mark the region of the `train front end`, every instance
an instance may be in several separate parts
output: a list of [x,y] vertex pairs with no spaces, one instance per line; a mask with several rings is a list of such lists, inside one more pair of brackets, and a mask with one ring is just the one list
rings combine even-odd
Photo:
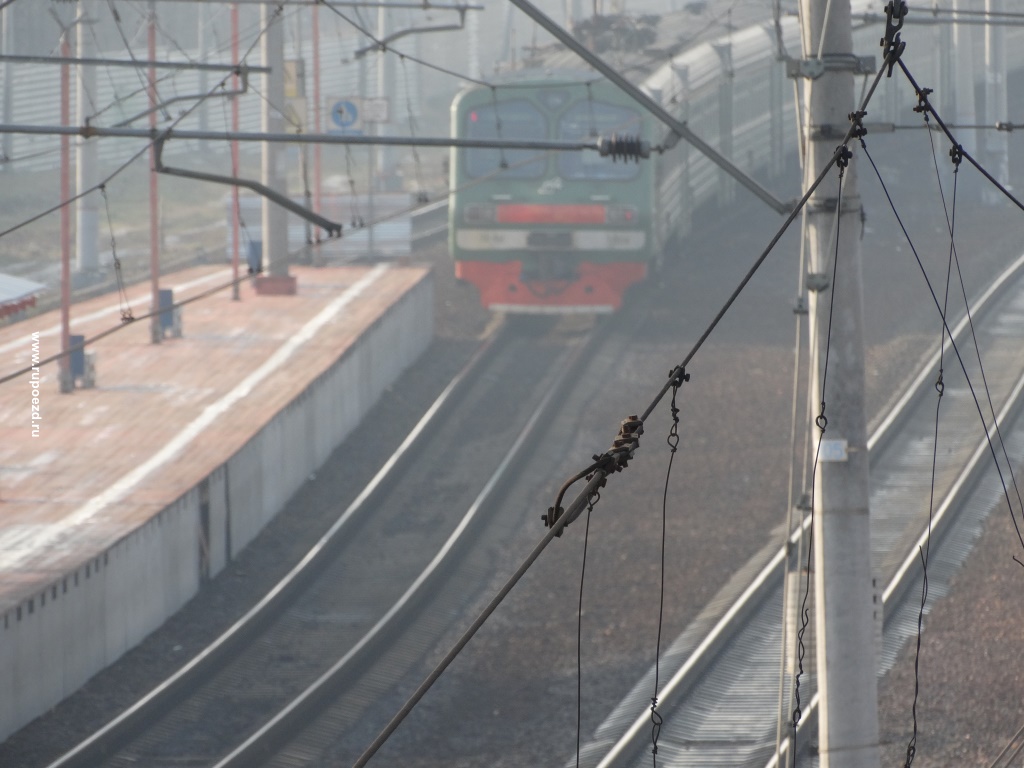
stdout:
[[[477,287],[482,304],[491,310],[520,313],[610,313],[621,307],[627,289],[645,278],[657,249],[652,237],[653,172],[649,162],[616,162],[593,151],[507,150],[496,149],[452,149],[449,240],[457,277]],[[602,80],[594,83],[540,81],[503,87],[470,89],[457,96],[452,107],[452,135],[478,139],[582,141],[615,133],[642,135],[643,127],[639,109]]]

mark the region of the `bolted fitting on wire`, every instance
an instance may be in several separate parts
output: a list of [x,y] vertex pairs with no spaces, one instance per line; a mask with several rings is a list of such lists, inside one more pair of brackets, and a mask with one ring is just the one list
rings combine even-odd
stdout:
[[638,135],[634,135],[613,133],[611,137],[600,137],[597,142],[599,154],[603,157],[611,156],[614,162],[621,158],[625,162],[633,160],[638,163],[641,158],[648,158],[650,154],[650,146],[648,142],[641,139]]
[[913,111],[917,113],[922,113],[926,115],[930,112],[930,105],[928,97],[933,91],[933,89],[927,88],[923,88],[917,92],[918,100],[918,105],[913,108]]
[[609,473],[621,471],[634,456],[639,446],[639,438],[643,433],[643,423],[635,414],[621,421],[619,431],[611,447],[605,455],[612,461],[607,469]]
[[[565,510],[563,507],[559,506],[557,512],[553,506],[548,508],[547,512],[540,517],[547,528],[553,527],[560,517],[564,514]],[[557,538],[561,536],[565,529],[564,527],[556,534]]]
[[863,123],[863,118],[867,115],[867,111],[862,110],[851,112],[848,116],[852,124],[853,128],[851,132],[851,138],[861,139],[868,133]]
[[848,166],[849,162],[852,157],[852,153],[846,145],[842,145],[837,148],[837,157],[836,164],[841,170],[845,170]]
[[884,64],[888,66],[887,76],[891,78],[895,66],[907,44],[901,41],[899,32],[903,27],[904,19],[908,12],[907,4],[901,0],[892,0],[885,6],[886,20],[886,32],[880,43],[884,52]]

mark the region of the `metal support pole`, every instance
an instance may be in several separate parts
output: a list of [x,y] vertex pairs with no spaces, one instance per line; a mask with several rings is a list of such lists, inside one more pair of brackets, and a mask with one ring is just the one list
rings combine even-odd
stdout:
[[[76,225],[76,271],[81,274],[97,273],[100,268],[97,245],[99,233],[98,224],[98,193],[94,191],[79,198],[75,203]],[[78,193],[95,188],[98,181],[98,142],[94,140],[81,140],[76,144],[76,188]],[[77,125],[84,125],[97,108],[94,102],[96,91],[96,70],[93,66],[78,64],[77,100]],[[77,29],[77,57],[83,58],[95,55],[94,34],[89,27],[95,20],[90,18],[87,8],[92,4],[79,0],[76,19]]]
[[[974,26],[966,24],[956,23],[953,27],[953,40],[954,78],[955,86],[954,91],[956,108],[953,117],[956,123],[963,125],[977,125],[977,113],[975,93],[976,71],[974,60]],[[976,130],[963,130],[958,133],[957,137],[960,143],[968,153],[975,154],[977,149]],[[954,0],[954,9],[959,10],[969,10],[970,0]]]
[[[5,54],[13,53],[14,47],[14,5],[7,5],[0,12],[0,49]],[[13,96],[13,66],[9,63],[4,63],[3,70],[3,94],[2,115],[0,115],[0,122],[9,123],[14,123]],[[6,161],[13,157],[13,135],[4,135],[0,141],[0,157],[4,162],[0,162],[0,171],[11,168]]]
[[[376,95],[378,99],[389,98],[389,82],[388,73],[390,55],[385,51],[380,51],[377,56],[377,72]],[[375,179],[374,188],[383,191],[383,180],[387,173],[388,156],[385,147],[381,146],[376,148],[377,156],[377,173],[381,179]],[[378,8],[377,37],[381,41],[387,37],[389,25],[388,11],[385,7]],[[381,133],[380,124],[375,124],[374,135]]]
[[[269,67],[270,72],[263,76],[265,97],[262,110],[261,127],[264,132],[280,133],[285,129],[284,44],[283,17],[276,9],[261,5],[261,28],[265,30],[260,42],[263,65]],[[287,217],[285,209],[264,198],[262,205],[263,260],[266,274],[257,280],[257,289],[262,293],[291,294],[295,292],[294,280],[289,277]],[[284,157],[285,148],[275,143],[264,143],[262,153],[262,184],[283,195],[287,194]]]
[[[159,204],[156,148],[154,143],[150,148],[150,179],[149,186],[151,305],[153,313],[150,321],[151,341],[155,344],[161,343],[163,335],[160,316],[155,312],[159,307]],[[157,120],[157,112],[155,108],[159,102],[156,89],[156,70],[151,66],[148,71],[149,97],[149,105],[151,109],[149,120],[150,129],[155,132]],[[149,0],[148,39],[148,56],[151,61],[156,59],[156,0]]]
[[[207,6],[204,2],[196,5],[197,17],[197,46],[199,50],[199,61],[206,62],[209,56],[207,32],[206,28],[209,20]],[[209,130],[209,114],[207,102],[203,101],[199,107],[198,117],[200,130]],[[199,70],[198,75],[198,92],[204,94],[209,91],[208,74],[206,70]]]
[[[1007,120],[1007,71],[1005,41],[1005,30],[1000,24],[990,24],[985,27],[985,68],[986,86],[985,90],[986,124],[991,125]],[[983,131],[985,142],[985,162],[997,180],[1005,187],[1010,187],[1009,170],[1008,137],[1004,131]],[[985,202],[995,204],[1003,200],[1002,196],[989,185],[984,185]],[[986,0],[985,9],[990,15],[1004,11],[1004,0]]]
[[[232,296],[233,300],[240,300],[239,271],[240,229],[240,198],[238,186],[232,188],[232,271],[233,277]],[[231,59],[232,63],[238,64],[239,48],[239,7],[237,2],[232,4],[230,20],[231,26]],[[239,145],[237,140],[232,140],[231,146],[232,175],[239,177]],[[237,132],[239,128],[239,108],[238,97],[234,96],[232,100],[232,130]],[[234,79],[233,89],[238,90],[238,75]]]
[[[371,255],[374,249],[373,225],[374,213],[375,151],[373,145],[368,145],[368,179],[367,202],[368,206],[367,215],[367,256]],[[368,82],[368,58],[363,56],[360,60],[360,97],[365,100],[368,96],[369,87]],[[377,132],[375,124],[370,136],[376,136]]]
[[[315,6],[312,10],[312,40],[313,74],[314,126],[314,131],[318,134],[322,132],[322,117],[320,65],[319,30],[319,8]],[[319,144],[314,147],[314,205],[313,209],[317,214],[322,214],[322,149]]]
[[[810,337],[812,345],[814,404],[822,404],[818,422],[828,419],[824,434],[811,424],[815,441],[821,436],[815,480],[814,567],[818,685],[820,700],[819,750],[822,768],[877,768],[879,764],[874,597],[870,550],[867,432],[864,411],[864,362],[860,241],[860,207],[854,163],[845,170],[838,221],[836,211],[840,191],[838,173],[831,174],[810,199],[806,221],[810,273],[818,278],[808,284],[822,290],[810,292]],[[837,146],[822,126],[848,127],[848,115],[855,110],[853,71],[828,69],[819,78],[807,81],[809,168],[805,178],[815,179],[832,159]],[[850,0],[801,0],[804,33],[811,52],[821,50],[824,57],[839,60],[853,57]],[[822,392],[822,377],[827,354],[827,379]]]
[[[59,362],[59,382],[60,392],[67,393],[73,391],[74,385],[71,373],[70,358],[70,325],[71,281],[70,261],[71,255],[71,211],[69,206],[63,205],[60,210],[61,252],[61,346],[62,356]],[[61,151],[60,200],[69,200],[71,196],[70,169],[70,136],[62,136],[60,142]],[[65,125],[70,124],[70,65],[63,65],[60,74],[61,96],[61,122]],[[62,34],[61,54],[70,59],[71,53],[68,36],[69,32],[66,28]]]

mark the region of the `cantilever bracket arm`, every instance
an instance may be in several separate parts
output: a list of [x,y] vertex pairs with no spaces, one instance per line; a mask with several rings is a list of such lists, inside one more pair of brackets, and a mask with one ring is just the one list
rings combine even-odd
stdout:
[[291,200],[286,196],[254,180],[225,176],[178,168],[167,167],[162,162],[162,152],[164,143],[168,137],[164,135],[154,139],[155,155],[155,171],[159,173],[249,189],[320,227],[326,231],[329,237],[340,237],[342,233],[342,225],[325,218]]
[[354,51],[355,58],[361,58],[373,50],[386,50],[391,43],[400,38],[413,34],[435,32],[458,31],[464,29],[466,7],[457,8],[460,14],[460,24],[441,25],[428,27],[410,28],[397,31],[374,43]]
[[165,101],[116,124],[112,127],[125,127],[130,125],[135,121],[152,113],[163,110],[170,104],[183,101],[196,101],[202,99],[214,97],[223,98],[231,98],[248,93],[248,67],[239,67],[237,73],[240,78],[240,88],[232,90],[223,90],[211,93],[177,96],[171,98]]

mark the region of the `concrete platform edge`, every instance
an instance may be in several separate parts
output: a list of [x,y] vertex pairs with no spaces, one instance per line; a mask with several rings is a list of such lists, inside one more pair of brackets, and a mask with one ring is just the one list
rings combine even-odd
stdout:
[[160,626],[198,592],[203,583],[224,569],[283,507],[306,480],[352,432],[379,397],[427,349],[433,337],[433,281],[429,272],[377,319],[347,351],[266,424],[250,441],[198,484],[129,535],[4,613],[0,624],[0,741],[64,699]]

